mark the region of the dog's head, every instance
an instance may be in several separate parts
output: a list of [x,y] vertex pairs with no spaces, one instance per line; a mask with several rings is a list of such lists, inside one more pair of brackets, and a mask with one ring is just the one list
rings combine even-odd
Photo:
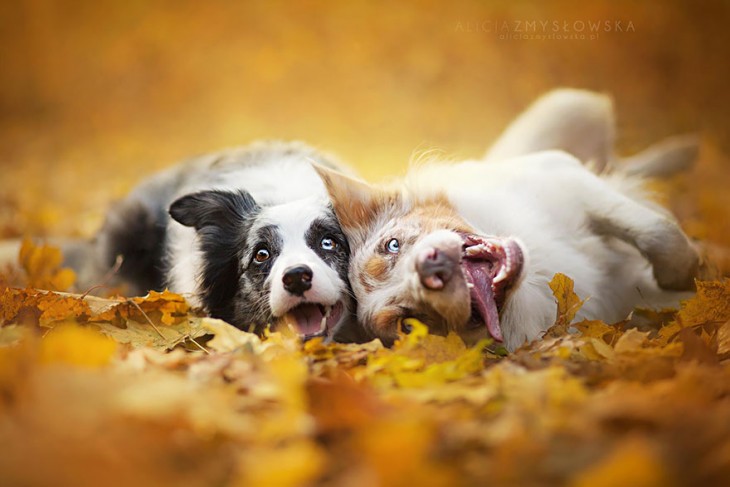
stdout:
[[221,318],[241,328],[261,332],[267,325],[292,327],[303,337],[330,336],[346,321],[351,302],[347,276],[349,250],[348,243],[327,201],[314,198],[273,206],[260,206],[246,191],[209,190],[183,196],[172,203],[169,212],[173,219],[196,230],[199,249],[202,255],[198,289],[200,300],[212,316]]
[[454,210],[445,197],[437,195],[426,197],[378,189],[325,168],[317,168],[330,194],[335,211],[352,249],[349,274],[357,305],[358,320],[370,335],[390,344],[395,340],[404,318],[415,317],[426,323],[432,333],[441,334],[455,331],[468,343],[490,336],[499,342],[503,340],[499,316],[512,290],[518,283],[523,273],[525,253],[521,244],[514,239],[480,235]]

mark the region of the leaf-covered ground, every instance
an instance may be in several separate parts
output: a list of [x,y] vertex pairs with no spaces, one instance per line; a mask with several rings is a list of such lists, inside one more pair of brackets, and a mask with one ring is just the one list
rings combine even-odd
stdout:
[[[722,276],[730,275],[730,89],[730,5],[725,0],[620,2],[614,0],[533,2],[493,1],[202,2],[193,0],[146,2],[47,1],[3,2],[0,11],[0,238],[92,236],[110,203],[152,172],[190,155],[263,138],[298,138],[336,152],[368,178],[390,177],[405,168],[413,151],[437,148],[458,156],[479,156],[510,119],[542,92],[562,85],[605,91],[616,98],[619,154],[630,154],[669,134],[696,131],[702,135],[701,158],[693,171],[659,187],[687,233],[701,242],[709,270],[697,296],[676,313],[637,311],[626,324],[569,323],[583,296],[573,296],[569,279],[555,278],[556,324],[544,340],[506,357],[466,348],[456,339],[427,336],[419,325],[395,347],[305,344],[279,333],[262,340],[200,315],[177,296],[165,292],[142,298],[97,298],[90,294],[116,294],[110,289],[77,289],[54,248],[24,244],[20,253],[0,251],[0,486],[260,486],[345,486],[514,485],[631,486],[730,485],[730,289]],[[511,34],[527,21],[566,22],[574,35],[575,21],[632,22],[635,30],[602,32],[597,39],[503,40],[493,26],[506,21]]]
[[[616,486],[726,485],[730,475],[730,281],[700,281],[697,295],[677,313],[636,312],[632,320],[611,326],[595,320],[570,324],[581,303],[569,278],[558,274],[551,285],[556,295],[556,323],[543,340],[504,357],[484,350],[484,342],[468,350],[457,336],[434,337],[419,323],[390,350],[376,341],[362,345],[325,345],[318,339],[303,344],[296,337],[274,332],[263,339],[192,311],[181,297],[165,291],[138,298],[110,299],[6,286],[0,293],[0,485],[362,486],[527,485]],[[7,284],[45,285],[50,288],[68,285],[74,276],[59,266],[58,250],[25,243],[14,271],[3,273]]]

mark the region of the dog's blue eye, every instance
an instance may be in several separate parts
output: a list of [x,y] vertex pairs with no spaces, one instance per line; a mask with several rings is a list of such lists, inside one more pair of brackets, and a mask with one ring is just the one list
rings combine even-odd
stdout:
[[389,253],[393,253],[394,254],[398,253],[400,249],[399,241],[397,239],[393,238],[386,243],[386,249]]
[[254,259],[256,263],[262,263],[266,261],[270,258],[270,253],[267,249],[263,248],[260,248],[255,254]]
[[324,237],[321,241],[320,244],[322,249],[329,251],[335,250],[337,246],[337,243],[332,238],[328,237]]

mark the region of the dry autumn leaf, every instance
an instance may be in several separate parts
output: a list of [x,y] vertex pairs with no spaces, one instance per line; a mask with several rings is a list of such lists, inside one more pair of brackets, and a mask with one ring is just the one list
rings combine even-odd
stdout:
[[70,269],[61,267],[63,256],[58,248],[47,245],[36,246],[30,239],[25,239],[22,243],[19,253],[19,263],[25,274],[26,283],[27,287],[57,291],[65,291],[73,285],[76,277],[74,272]]
[[557,302],[557,307],[556,326],[561,327],[566,327],[571,324],[575,316],[582,306],[584,301],[580,299],[574,291],[574,281],[564,274],[558,273],[553,278],[550,283],[550,287]]
[[[196,316],[180,296],[165,292],[128,300],[8,288],[3,291],[0,336],[0,408],[9,420],[0,425],[0,437],[16,446],[13,455],[0,456],[0,480],[6,485],[28,480],[43,484],[60,477],[93,486],[115,471],[121,485],[165,482],[180,478],[164,459],[184,454],[195,470],[188,478],[190,485],[266,485],[371,485],[518,484],[562,482],[580,486],[617,481],[652,485],[677,475],[673,461],[677,454],[686,458],[682,476],[711,482],[730,473],[730,458],[721,446],[730,433],[730,407],[719,399],[730,393],[727,336],[726,282],[700,282],[698,296],[686,302],[674,321],[663,314],[659,331],[645,331],[594,321],[573,323],[574,332],[539,341],[503,358],[488,352],[486,341],[468,349],[455,334],[444,337],[430,335],[424,323],[409,320],[409,330],[390,350],[377,341],[364,344],[326,344],[317,338],[304,344],[289,333],[270,333],[263,339],[217,320]],[[570,325],[580,304],[568,278],[559,276],[554,280],[560,323]],[[107,449],[137,468],[121,470],[81,444],[76,435],[102,428]],[[54,452],[62,441],[69,456],[30,471],[23,460],[31,451]],[[39,443],[27,444],[26,418],[35,418]],[[167,441],[172,426],[188,439],[185,447]],[[679,438],[668,450],[653,447],[667,435]],[[141,445],[143,455],[128,455],[129,445]],[[55,418],[74,417],[73,429]]]
[[117,347],[116,342],[89,328],[70,323],[54,327],[52,331],[45,336],[41,343],[39,354],[39,363],[60,363],[88,367],[96,367],[108,364]]

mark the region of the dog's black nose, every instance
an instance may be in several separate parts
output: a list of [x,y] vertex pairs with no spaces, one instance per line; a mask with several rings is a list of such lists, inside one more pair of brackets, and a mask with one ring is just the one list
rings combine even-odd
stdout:
[[313,272],[307,265],[298,265],[286,269],[282,279],[284,287],[289,293],[299,296],[303,296],[304,292],[310,289],[312,285]]
[[458,266],[458,262],[448,256],[445,252],[432,248],[421,253],[418,257],[416,263],[416,269],[419,275],[421,283],[427,288],[433,290],[440,290],[446,285],[453,275],[455,270]]

